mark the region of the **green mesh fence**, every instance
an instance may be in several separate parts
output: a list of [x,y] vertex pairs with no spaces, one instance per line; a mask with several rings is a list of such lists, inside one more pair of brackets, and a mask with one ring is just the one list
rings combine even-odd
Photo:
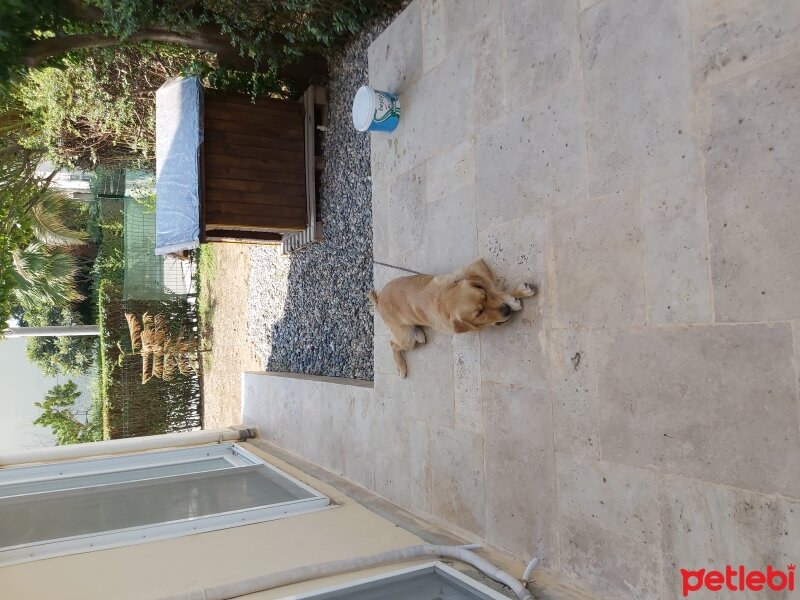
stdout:
[[126,198],[124,210],[124,281],[123,298],[127,300],[131,299],[144,300],[161,300],[172,295],[184,295],[192,292],[192,265],[190,259],[174,255],[162,256],[155,256],[156,230],[154,209],[145,202],[132,198]]
[[125,196],[126,178],[124,171],[104,169],[97,172],[90,185],[96,197],[91,211],[104,226],[98,235],[118,235],[121,223],[123,261],[121,286],[119,282],[119,271],[115,270],[115,279],[100,288],[98,308],[102,350],[104,413],[104,430],[109,439],[198,429],[202,424],[202,380],[198,353],[194,352],[191,358],[196,367],[186,372],[175,372],[167,378],[153,376],[143,383],[143,357],[139,354],[130,354],[130,331],[124,315],[131,312],[141,319],[144,313],[164,316],[171,333],[197,348],[201,347],[199,322],[193,276],[192,256],[155,256],[155,215],[154,196],[148,193],[150,186],[136,186],[136,173],[127,172],[128,192],[140,198]]

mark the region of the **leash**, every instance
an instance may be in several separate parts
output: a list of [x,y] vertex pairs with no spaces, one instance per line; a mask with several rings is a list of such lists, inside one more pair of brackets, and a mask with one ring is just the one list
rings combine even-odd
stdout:
[[407,272],[418,275],[425,275],[424,273],[403,267],[398,266],[374,260],[373,259],[373,264],[375,264]]

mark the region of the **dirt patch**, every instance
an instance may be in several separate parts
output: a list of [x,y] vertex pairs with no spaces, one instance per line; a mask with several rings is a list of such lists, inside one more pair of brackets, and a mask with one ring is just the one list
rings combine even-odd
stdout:
[[241,373],[245,371],[262,370],[262,364],[247,333],[248,305],[248,287],[250,268],[250,245],[228,244],[214,244],[213,251],[214,270],[212,283],[201,291],[210,307],[210,339],[212,347],[203,357],[203,382],[204,428],[226,427],[240,423],[241,403]]

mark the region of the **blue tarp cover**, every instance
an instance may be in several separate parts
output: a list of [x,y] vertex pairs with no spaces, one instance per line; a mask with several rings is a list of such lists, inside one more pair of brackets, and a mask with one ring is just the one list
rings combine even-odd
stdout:
[[195,248],[199,245],[200,223],[200,159],[199,152],[202,139],[201,114],[201,84],[196,77],[186,78],[175,78],[168,81],[156,92],[156,235],[155,254],[162,254]]

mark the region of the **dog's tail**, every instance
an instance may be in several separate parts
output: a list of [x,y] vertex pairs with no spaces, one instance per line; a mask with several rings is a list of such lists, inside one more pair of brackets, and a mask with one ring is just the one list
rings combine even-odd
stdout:
[[369,300],[377,307],[378,301],[378,296],[377,292],[373,289],[369,292],[368,296]]

